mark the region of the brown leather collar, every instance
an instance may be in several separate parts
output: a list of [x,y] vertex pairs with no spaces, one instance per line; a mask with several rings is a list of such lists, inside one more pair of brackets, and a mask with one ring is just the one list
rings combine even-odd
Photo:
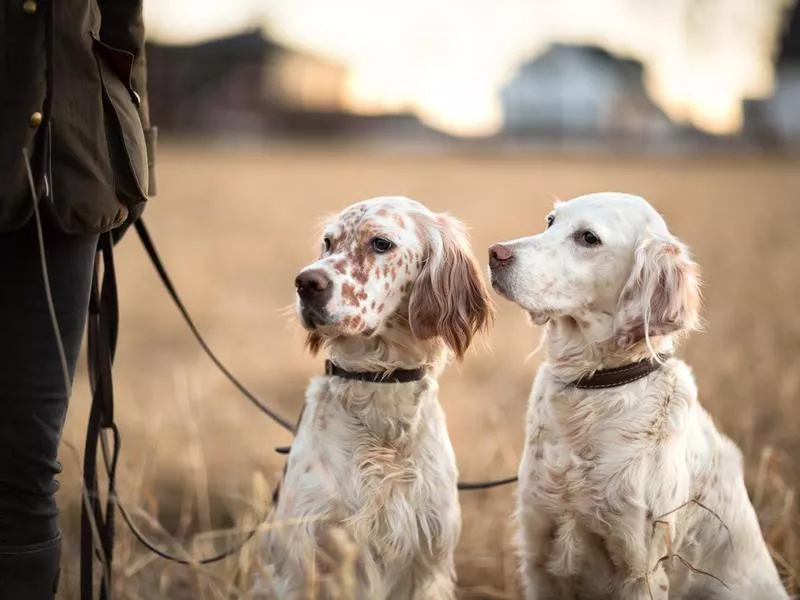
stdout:
[[617,387],[639,380],[661,368],[663,362],[670,357],[666,355],[659,355],[658,360],[648,358],[619,367],[595,371],[591,376],[583,376],[571,384],[578,389],[603,389]]

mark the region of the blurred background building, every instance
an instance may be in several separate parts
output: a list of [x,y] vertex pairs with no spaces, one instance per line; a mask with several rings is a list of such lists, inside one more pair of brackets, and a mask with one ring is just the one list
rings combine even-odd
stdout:
[[313,0],[236,0],[222,8],[217,3],[174,1],[144,4],[150,33],[149,59],[152,119],[165,135],[261,140],[267,143],[298,139],[326,142],[486,146],[490,147],[671,152],[725,150],[785,152],[800,148],[800,8],[787,0],[655,0],[645,3],[634,0],[580,1],[507,0],[499,2],[371,3],[348,0],[332,4]]

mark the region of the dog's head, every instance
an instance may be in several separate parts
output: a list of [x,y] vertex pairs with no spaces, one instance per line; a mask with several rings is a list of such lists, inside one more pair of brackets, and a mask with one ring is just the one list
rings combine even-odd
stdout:
[[538,235],[493,245],[490,249],[490,272],[494,289],[529,312],[533,321],[538,324],[562,317],[571,317],[580,325],[592,331],[592,341],[613,340],[619,348],[624,349],[651,337],[690,331],[699,325],[700,290],[698,272],[685,246],[669,232],[663,219],[643,198],[619,193],[603,193],[584,196],[557,205],[547,217],[547,229]]
[[467,243],[461,224],[449,215],[435,214],[417,202],[401,197],[379,197],[352,205],[324,225],[320,258],[300,272],[296,279],[297,309],[304,326],[309,332],[309,347],[315,352],[325,339],[359,336],[381,336],[389,328],[405,327],[418,339],[441,338],[457,357],[462,357],[477,332],[486,326],[491,316],[491,304],[476,261]]

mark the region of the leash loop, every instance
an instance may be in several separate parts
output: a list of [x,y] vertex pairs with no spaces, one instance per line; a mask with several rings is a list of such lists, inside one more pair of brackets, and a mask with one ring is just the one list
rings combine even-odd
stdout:
[[[117,503],[115,485],[121,438],[114,419],[112,369],[118,333],[118,311],[116,281],[113,257],[113,241],[110,233],[104,233],[99,237],[90,297],[88,320],[88,341],[87,354],[92,400],[84,450],[83,473],[84,484],[87,494],[81,509],[81,544],[80,553],[81,575],[81,600],[92,600],[94,596],[93,569],[96,551],[101,551],[103,575],[100,586],[99,599],[106,600],[110,599],[114,535],[114,514]],[[102,509],[97,470],[98,446],[101,442],[107,475],[105,510]],[[105,437],[108,430],[112,433],[113,445],[110,451]],[[99,535],[96,546],[94,524]]]

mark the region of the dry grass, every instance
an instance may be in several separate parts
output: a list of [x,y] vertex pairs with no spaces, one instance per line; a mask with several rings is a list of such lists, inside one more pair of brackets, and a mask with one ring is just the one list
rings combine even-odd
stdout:
[[[303,355],[300,329],[282,310],[292,302],[294,273],[311,258],[317,218],[358,199],[381,194],[407,194],[437,209],[448,209],[472,226],[474,244],[481,258],[490,242],[538,231],[553,198],[614,188],[646,195],[667,217],[674,231],[692,247],[705,272],[707,331],[690,339],[682,351],[698,377],[702,400],[724,430],[740,444],[747,459],[749,485],[771,548],[793,592],[797,589],[800,566],[800,523],[796,490],[800,482],[800,240],[800,164],[746,159],[600,159],[529,157],[394,157],[344,152],[227,150],[171,145],[160,152],[160,195],[148,210],[147,221],[178,286],[200,326],[223,359],[263,398],[292,418],[299,410],[307,378],[320,370],[320,363]],[[269,486],[276,481],[283,460],[271,450],[290,438],[235,394],[197,349],[170,304],[133,235],[118,250],[122,327],[116,371],[118,418],[123,435],[120,493],[145,531],[173,549],[206,554],[238,538],[234,526],[251,527],[268,506]],[[464,479],[504,476],[514,471],[521,448],[526,398],[539,357],[526,360],[539,335],[512,306],[502,301],[489,346],[446,372],[441,395]],[[118,598],[220,599],[240,596],[254,567],[256,546],[250,544],[241,555],[214,567],[180,567],[153,558],[120,527],[115,567]],[[513,489],[462,493],[464,528],[457,560],[464,598],[515,598],[518,591],[509,539]],[[78,553],[76,535],[79,464],[74,452],[64,447],[61,501],[67,545],[61,598],[76,598]],[[80,376],[64,438],[80,448],[88,410],[85,377]]]

